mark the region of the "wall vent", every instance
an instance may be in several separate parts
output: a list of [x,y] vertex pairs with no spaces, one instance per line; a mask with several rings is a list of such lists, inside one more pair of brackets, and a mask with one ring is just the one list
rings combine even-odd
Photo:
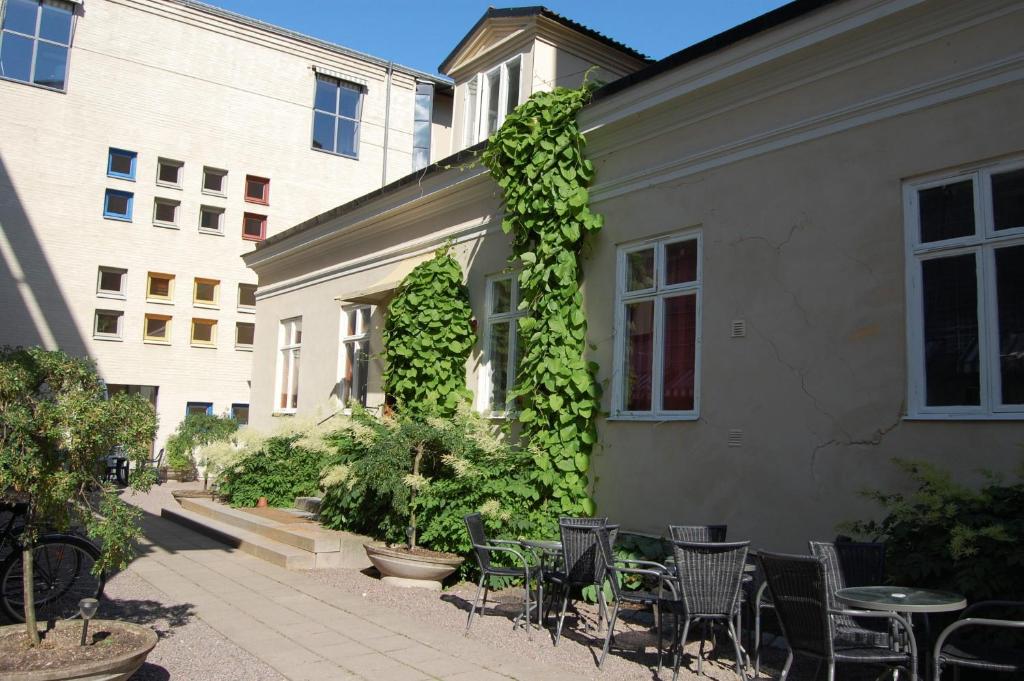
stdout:
[[731,329],[730,338],[741,338],[746,336],[746,322],[742,319],[731,321]]
[[727,446],[730,447],[743,447],[744,433],[742,429],[731,429],[728,431]]

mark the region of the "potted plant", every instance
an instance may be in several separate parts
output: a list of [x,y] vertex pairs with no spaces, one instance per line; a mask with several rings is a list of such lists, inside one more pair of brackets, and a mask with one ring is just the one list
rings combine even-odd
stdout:
[[138,526],[141,511],[123,502],[114,487],[102,481],[107,453],[118,444],[136,467],[128,482],[133,490],[145,491],[154,482],[155,472],[142,467],[156,431],[156,414],[144,397],[119,394],[105,400],[105,388],[91,360],[71,357],[57,350],[0,348],[0,496],[28,503],[24,530],[20,536],[25,624],[0,627],[0,659],[8,671],[0,671],[0,679],[21,678],[27,670],[15,657],[46,639],[45,653],[32,655],[39,663],[39,671],[32,671],[33,680],[76,678],[126,679],[140,666],[158,639],[151,629],[124,622],[92,620],[90,638],[111,641],[103,646],[79,646],[80,624],[48,622],[44,633],[36,619],[36,579],[34,561],[41,533],[84,527],[89,536],[99,540],[102,549],[93,566],[94,572],[126,567],[133,553],[133,543],[140,533]]

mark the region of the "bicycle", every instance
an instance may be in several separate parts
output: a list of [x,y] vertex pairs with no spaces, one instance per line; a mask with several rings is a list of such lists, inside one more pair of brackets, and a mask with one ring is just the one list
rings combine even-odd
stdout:
[[[47,533],[39,537],[33,550],[34,571],[33,576],[34,596],[37,620],[44,621],[73,618],[78,615],[79,601],[84,598],[100,598],[105,585],[105,576],[92,574],[92,568],[100,556],[100,550],[92,541],[73,534]],[[0,502],[0,595],[0,607],[13,621],[22,622],[24,617],[23,568],[22,553],[15,540],[24,531],[24,521],[28,507],[27,503]],[[4,521],[5,514],[10,516]]]

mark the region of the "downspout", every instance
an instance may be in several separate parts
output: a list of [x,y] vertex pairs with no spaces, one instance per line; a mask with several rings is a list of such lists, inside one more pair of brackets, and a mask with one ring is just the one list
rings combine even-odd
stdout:
[[382,188],[386,183],[389,135],[390,103],[393,68],[395,62],[389,61],[387,66],[386,85],[386,96],[385,109],[384,132],[383,151],[382,174],[381,184]]

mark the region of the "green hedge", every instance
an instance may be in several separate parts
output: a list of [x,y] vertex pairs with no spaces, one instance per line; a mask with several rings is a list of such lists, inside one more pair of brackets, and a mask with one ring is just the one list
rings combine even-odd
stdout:
[[318,496],[320,492],[320,477],[323,470],[335,464],[340,458],[335,448],[327,451],[305,448],[298,444],[301,440],[300,435],[273,436],[263,441],[261,447],[225,468],[219,476],[219,491],[227,497],[233,507],[251,507],[256,505],[260,497],[266,497],[270,506],[291,507],[298,496]]

